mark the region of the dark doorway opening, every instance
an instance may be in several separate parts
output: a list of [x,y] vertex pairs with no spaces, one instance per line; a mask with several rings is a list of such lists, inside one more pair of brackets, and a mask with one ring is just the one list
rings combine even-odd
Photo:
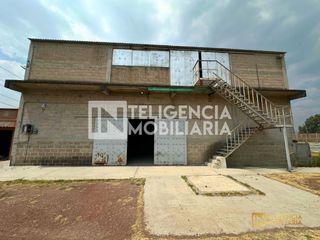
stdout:
[[13,130],[0,130],[0,160],[8,160],[9,158],[11,146],[13,133]]
[[[143,166],[148,165],[154,165],[154,120],[146,119],[129,119],[128,141],[127,156],[127,165],[141,165]],[[135,131],[130,131],[130,124]],[[139,128],[142,131],[138,131]]]

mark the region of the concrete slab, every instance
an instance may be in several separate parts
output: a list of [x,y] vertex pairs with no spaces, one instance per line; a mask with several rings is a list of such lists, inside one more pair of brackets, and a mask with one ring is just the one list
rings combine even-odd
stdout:
[[137,167],[122,167],[115,166],[111,167],[64,167],[66,168],[60,167],[53,167],[55,168],[47,167],[42,169],[47,170],[51,170],[50,172],[42,174],[32,178],[33,179],[41,179],[50,180],[67,179],[71,180],[80,179],[122,179],[133,178],[136,171]]
[[213,176],[188,176],[186,177],[189,184],[193,185],[192,186],[198,194],[211,195],[221,195],[229,193],[231,193],[236,194],[234,193],[243,194],[250,194],[252,191],[248,188],[241,184],[225,176],[220,175],[217,175]]
[[4,166],[0,168],[0,181],[6,181],[18,179],[39,180],[50,180],[67,179],[71,180],[76,179],[112,179],[135,178],[142,178],[158,176],[173,176],[192,175],[215,174],[211,169],[205,166],[154,166],[150,167],[128,166],[113,166],[91,167],[51,167],[29,166],[20,166],[14,167]]
[[294,167],[293,172],[310,173],[320,173],[320,167],[300,167],[299,168],[295,168]]
[[253,174],[263,174],[280,173],[288,173],[288,170],[285,168],[246,168],[243,170],[245,170],[250,173]]
[[206,166],[150,166],[148,167],[138,167],[135,177],[139,178],[143,177],[144,178],[148,177],[161,176],[175,176],[196,175],[216,175],[216,173]]
[[248,175],[257,174],[257,172],[253,171],[251,170],[253,169],[247,169],[231,168],[224,168],[216,169],[212,168],[213,172],[220,175]]
[[[211,175],[237,175],[241,176],[246,175],[255,175],[267,173],[276,173],[287,172],[286,169],[263,169],[259,168],[241,169],[213,169],[206,166],[123,166],[119,167],[115,166],[92,167],[54,167],[32,166],[25,166],[9,167],[9,161],[0,162],[0,181],[20,179],[31,179],[29,180],[37,179],[41,180],[66,179],[97,179],[120,178],[144,178],[158,176],[166,176]],[[294,171],[301,172],[320,172],[320,168],[295,168]]]
[[0,169],[4,167],[8,167],[10,163],[10,161],[8,160],[4,160],[6,161],[0,161]]
[[[237,169],[239,170],[231,169],[225,169],[225,171],[215,171],[215,172],[223,174],[232,174],[239,173],[240,176],[242,174],[240,173],[251,174],[262,174],[281,173],[286,173],[290,172],[286,169],[284,168],[245,168],[243,169]],[[292,171],[292,172],[311,173],[320,173],[320,167],[294,167]]]
[[184,235],[188,236],[202,234],[238,234],[250,231],[259,231],[277,228],[284,228],[285,226],[306,227],[320,227],[320,205],[319,196],[310,193],[264,177],[259,175],[233,175],[234,178],[264,192],[267,195],[257,195],[235,196],[229,197],[196,195],[181,177],[174,176],[170,177],[148,177],[146,183],[144,197],[145,220],[147,230],[153,234],[158,235]]
[[309,142],[309,144],[311,152],[320,152],[320,143],[314,142]]

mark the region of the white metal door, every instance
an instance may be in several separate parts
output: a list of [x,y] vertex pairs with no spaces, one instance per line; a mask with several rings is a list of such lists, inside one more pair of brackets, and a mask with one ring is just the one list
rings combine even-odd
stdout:
[[[154,165],[187,165],[187,153],[186,138],[185,127],[186,121],[181,119],[168,120],[160,119],[156,119],[155,123],[158,129],[155,133],[154,138]],[[166,124],[169,128],[169,132],[166,134],[161,133],[159,130],[161,124]],[[173,130],[171,133],[171,129]]]
[[230,74],[229,69],[230,71],[229,58],[229,54],[227,53],[216,53],[216,60],[220,62],[221,64],[227,68],[226,70],[224,67],[221,67],[220,72],[221,78],[230,84]]
[[[202,67],[204,70],[202,71],[203,77],[204,78],[210,78],[215,76],[215,74],[219,77],[220,77],[225,81],[229,83],[230,83],[230,75],[228,69],[230,69],[229,62],[229,57],[228,53],[205,52],[201,52],[201,59],[205,61],[203,62],[202,63]],[[223,66],[213,61],[211,62],[207,62],[204,60],[216,60],[222,64]],[[226,68],[222,67],[225,66]]]
[[[201,63],[202,65],[202,77],[205,79],[209,79],[213,77],[217,77],[214,75],[217,74],[217,67],[218,67],[216,62],[213,61],[216,60],[216,53],[214,52],[201,52],[201,60],[205,60]],[[205,61],[208,60],[210,61]]]
[[171,50],[170,53],[170,84],[173,85],[191,86],[193,83],[193,68],[195,64],[198,59],[198,52],[194,51],[179,51]]
[[[93,144],[92,164],[95,164],[104,160],[106,165],[126,165],[127,161],[127,134],[125,139],[94,139]],[[124,120],[127,125],[128,120],[124,118],[122,119],[117,119],[101,118],[101,126],[102,130],[107,130],[107,126],[110,122],[114,125],[120,128]],[[95,126],[97,126],[97,118]]]

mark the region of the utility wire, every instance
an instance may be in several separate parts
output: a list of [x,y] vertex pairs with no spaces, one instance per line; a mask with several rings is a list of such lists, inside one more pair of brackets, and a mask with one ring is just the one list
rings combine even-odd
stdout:
[[[16,74],[9,70],[4,67],[0,66],[0,68],[6,71],[12,75],[20,79],[20,77]],[[18,103],[19,101],[13,98],[0,93],[0,95],[7,98],[17,102]],[[11,104],[5,103],[0,101],[0,103],[1,103],[8,106],[16,108],[16,106],[14,106]],[[5,83],[5,81],[1,79],[0,80],[1,82]],[[3,87],[5,86],[0,85]]]
[[18,102],[20,102],[18,100],[13,98],[9,96],[7,96],[3,94],[0,93],[0,96],[2,96],[15,101]]
[[[0,95],[1,95],[5,97],[9,98],[18,102],[19,102],[19,101],[13,98],[0,93]],[[0,87],[6,88],[5,87],[4,85],[0,85]],[[5,81],[1,79],[0,80],[1,81],[4,83],[5,83]]]
[[0,101],[0,103],[6,105],[10,107],[16,108],[18,107],[4,102]]
[[7,69],[1,66],[0,67],[1,68],[4,70],[17,77],[20,79],[20,76],[19,76]]

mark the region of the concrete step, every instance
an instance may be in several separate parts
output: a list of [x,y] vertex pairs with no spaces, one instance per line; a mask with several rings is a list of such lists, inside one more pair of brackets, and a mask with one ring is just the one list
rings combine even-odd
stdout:
[[226,161],[225,157],[221,156],[215,156],[217,155],[213,156],[213,158],[209,160],[208,166],[214,168],[225,168],[227,167],[226,162]]

